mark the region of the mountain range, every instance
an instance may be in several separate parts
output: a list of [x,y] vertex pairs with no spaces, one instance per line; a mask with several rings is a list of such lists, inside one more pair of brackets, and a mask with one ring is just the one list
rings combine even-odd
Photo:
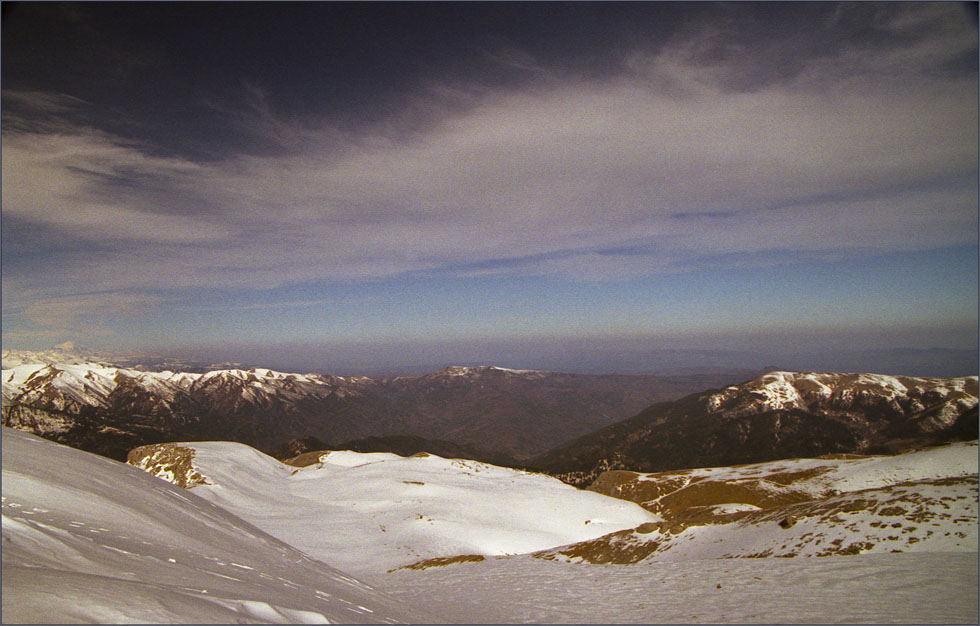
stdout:
[[[125,464],[4,427],[3,438],[3,535],[2,620],[6,623],[96,622],[253,623],[676,623],[901,622],[976,623],[977,506],[976,378],[916,379],[875,375],[772,372],[752,380],[658,405],[600,432],[619,455],[599,459],[641,463],[637,419],[652,410],[682,438],[684,417],[691,421],[687,437],[715,440],[706,450],[693,445],[680,457],[647,456],[648,463],[690,463],[714,454],[779,455],[779,461],[658,471],[605,470],[583,491],[545,474],[421,452],[409,455],[345,450],[305,451],[284,463],[242,443],[225,441],[153,443],[132,449]],[[102,393],[118,393],[90,363],[6,370],[3,381],[13,389],[34,376],[64,408]],[[919,448],[895,455],[828,454],[792,459],[788,452],[804,440],[792,434],[828,418],[841,422],[837,447]],[[362,441],[367,447],[429,447],[432,442],[411,437],[378,437]],[[169,374],[162,378],[181,389],[181,380],[221,382],[222,374]],[[325,444],[307,436],[279,449],[282,454]],[[718,438],[730,422],[746,439]],[[304,379],[283,375],[301,399]],[[938,445],[943,438],[970,438],[974,440]],[[766,429],[770,437],[751,436],[753,429]]]
[[808,373],[775,371],[741,384],[695,393],[678,400],[654,404],[631,418],[609,425],[554,449],[530,462],[531,467],[557,475],[573,485],[588,486],[605,470],[618,469],[649,472],[741,464],[834,453],[890,453],[953,441],[978,439],[978,377],[942,378],[920,378],[872,374]]
[[267,369],[217,369],[194,372],[152,371],[124,368],[105,360],[90,362],[91,354],[75,355],[64,346],[47,353],[4,353],[2,424],[122,461],[137,446],[170,441],[229,440],[247,444],[283,460],[304,453],[330,449],[411,454],[419,451],[547,472],[577,486],[586,486],[610,468],[647,472],[758,462],[831,453],[886,453],[978,437],[978,377],[921,378],[864,373],[771,372],[719,388],[719,379],[730,383],[734,373],[704,373],[670,376],[584,375],[491,367],[448,367],[426,376],[382,378],[283,373]]
[[434,441],[442,452],[513,465],[542,453],[559,444],[636,413],[654,402],[677,398],[706,387],[729,382],[747,373],[701,373],[671,376],[569,374],[493,367],[448,367],[426,376],[382,378],[286,373],[260,368],[198,371],[148,371],[67,355],[63,351],[36,355],[4,353],[2,423],[80,448],[122,460],[132,448],[145,444],[178,440],[228,440],[242,442],[269,453],[294,438],[313,437],[335,448],[342,442],[355,449],[378,444],[378,439],[357,443],[364,438],[399,437],[402,447],[410,437]]

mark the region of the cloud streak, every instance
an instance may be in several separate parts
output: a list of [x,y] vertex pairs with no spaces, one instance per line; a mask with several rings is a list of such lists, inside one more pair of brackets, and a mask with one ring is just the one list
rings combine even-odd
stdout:
[[[406,106],[391,118],[366,127],[342,130],[329,119],[295,121],[277,116],[258,87],[234,118],[240,127],[277,145],[274,151],[201,162],[177,155],[161,156],[155,146],[66,118],[53,127],[50,116],[85,104],[55,93],[7,93],[16,113],[4,113],[3,226],[36,233],[38,246],[67,239],[99,245],[101,253],[82,258],[75,249],[51,247],[46,263],[61,266],[56,278],[14,261],[4,273],[5,293],[25,294],[57,282],[66,293],[217,286],[263,288],[304,281],[359,279],[422,272],[555,274],[591,280],[680,271],[705,263],[763,253],[845,254],[927,249],[976,242],[977,82],[974,74],[940,70],[976,47],[976,32],[950,25],[944,8],[918,5],[891,10],[877,19],[879,32],[918,35],[904,46],[841,46],[834,54],[801,59],[789,75],[758,76],[759,58],[715,28],[693,31],[657,50],[631,50],[614,74],[491,88],[431,83],[406,98]],[[542,73],[545,65],[520,50],[507,49],[494,57]],[[776,41],[764,53],[792,55],[792,41]],[[49,120],[32,128],[24,119]]]

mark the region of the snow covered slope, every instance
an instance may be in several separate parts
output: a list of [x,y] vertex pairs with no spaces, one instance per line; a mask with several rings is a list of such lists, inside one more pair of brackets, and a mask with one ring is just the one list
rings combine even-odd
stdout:
[[642,563],[629,566],[545,561],[528,556],[502,557],[478,563],[463,563],[423,571],[401,570],[384,576],[385,591],[406,600],[424,598],[427,608],[458,624],[795,624],[977,624],[977,554],[959,553],[908,553],[826,557],[817,559],[727,559]]
[[[974,441],[894,456],[806,459],[655,474],[608,472],[596,489],[640,502],[663,521],[593,540],[529,555],[496,558],[482,562],[459,562],[425,571],[399,570],[383,579],[386,591],[400,597],[426,597],[428,608],[457,623],[978,623],[977,524],[977,445]],[[821,556],[817,558],[779,558],[775,556]]]
[[865,373],[823,373],[774,371],[742,385],[730,386],[707,398],[706,402],[710,412],[724,412],[728,418],[771,411],[793,409],[808,411],[821,410],[829,412],[851,410],[856,407],[885,410],[904,415],[921,415],[923,430],[930,431],[949,426],[964,411],[976,406],[978,401],[978,377],[947,378],[921,378]]
[[[640,492],[668,477],[682,482],[642,497],[652,511],[590,492],[580,495],[640,511],[639,527],[651,532],[617,531],[600,539],[659,534],[667,548],[629,566],[593,563],[592,554],[570,554],[581,542],[531,555],[433,559],[416,568],[402,568],[389,572],[366,561],[409,556],[402,546],[423,552],[498,530],[498,543],[514,539],[496,525],[522,522],[554,536],[619,518],[619,512],[565,496],[570,488],[546,479],[465,461],[337,452],[306,468],[288,467],[240,444],[159,445],[140,454],[147,468],[194,488],[181,489],[137,469],[4,428],[3,437],[3,622],[68,622],[291,623],[391,621],[477,623],[977,623],[976,444],[962,444],[893,457],[815,459],[670,473],[670,477],[637,474],[611,483]],[[760,550],[781,536],[805,545],[814,528],[826,533],[846,532],[849,540],[865,532],[895,532],[909,553],[885,551],[819,558],[713,558],[721,550]],[[360,566],[374,590],[266,533],[287,536]],[[223,502],[247,512],[253,525],[212,502]],[[819,552],[838,535],[827,534],[819,547],[806,545],[798,553]],[[669,525],[685,500],[694,511]],[[779,505],[743,495],[764,493]],[[717,486],[697,492],[697,484]]]
[[912,552],[978,552],[977,442],[970,441],[893,456],[846,458],[797,459],[735,467],[710,468],[651,474],[617,471],[604,473],[591,489],[640,503],[663,520],[587,542],[539,553],[541,558],[582,560],[599,563],[633,563],[646,560],[667,561],[742,557],[787,557]]
[[530,465],[583,487],[593,482],[603,470],[624,469],[652,472],[686,468],[732,465],[835,453],[893,453],[936,444],[977,439],[978,377],[922,378],[864,373],[773,372],[744,383],[698,393],[674,401],[654,405],[634,416],[567,443],[532,461]]
[[130,463],[176,483],[192,487],[194,493],[230,511],[292,545],[340,569],[357,574],[376,573],[437,558],[467,555],[471,557],[525,553],[602,536],[659,519],[634,503],[576,489],[549,477],[466,460],[448,459],[430,455],[403,458],[393,454],[338,451],[323,454],[318,463],[301,468],[287,466],[247,446],[228,442],[149,445],[131,452]]
[[2,619],[4,623],[131,622],[226,623],[377,623],[433,621],[433,617],[423,614],[314,559],[188,491],[173,486],[123,464],[56,444],[25,433],[3,428],[2,531]]

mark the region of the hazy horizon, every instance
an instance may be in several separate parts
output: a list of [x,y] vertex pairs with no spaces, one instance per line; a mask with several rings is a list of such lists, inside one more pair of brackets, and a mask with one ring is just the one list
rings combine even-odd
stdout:
[[335,373],[421,372],[453,363],[612,374],[703,367],[859,370],[909,374],[976,375],[978,351],[978,39],[975,6],[943,2],[807,3],[122,3],[4,3],[2,50],[2,344],[5,349],[45,349],[68,340],[115,352],[146,352]]
[[795,335],[790,343],[759,342],[755,345],[735,346],[729,341],[700,347],[652,338],[576,339],[544,338],[470,343],[436,342],[423,343],[391,342],[340,344],[164,347],[142,351],[108,350],[103,346],[66,345],[70,352],[102,354],[119,358],[141,360],[144,364],[163,363],[171,370],[175,359],[197,368],[213,366],[272,369],[287,372],[379,377],[425,375],[450,366],[491,366],[581,374],[673,375],[728,372],[741,374],[778,369],[794,371],[855,372],[932,377],[975,376],[978,369],[978,351],[968,348],[946,348],[878,347],[872,342],[860,346],[862,337],[835,337],[842,342],[850,339],[850,347],[802,342]]

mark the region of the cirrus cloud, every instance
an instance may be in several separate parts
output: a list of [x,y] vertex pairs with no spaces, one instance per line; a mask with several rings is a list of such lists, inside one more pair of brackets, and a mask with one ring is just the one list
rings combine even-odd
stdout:
[[[916,6],[883,8],[875,24],[883,32],[925,32],[902,46],[842,45],[835,53],[798,60],[792,73],[759,78],[759,57],[729,40],[716,28],[685,32],[667,46],[625,54],[618,72],[600,79],[567,77],[514,87],[473,89],[466,85],[430,83],[406,98],[406,107],[391,118],[363,128],[341,130],[329,120],[287,120],[276,115],[257,86],[249,86],[249,102],[233,115],[235,124],[278,144],[274,154],[235,154],[208,163],[160,153],[151,145],[66,117],[52,127],[51,116],[86,104],[57,94],[6,92],[15,113],[6,113],[3,137],[3,216],[5,231],[34,234],[36,247],[50,246],[45,259],[25,263],[10,252],[4,278],[6,294],[59,286],[67,292],[222,286],[263,288],[304,281],[368,278],[426,271],[557,274],[594,280],[682,270],[705,263],[786,252],[845,255],[863,251],[919,250],[977,241],[977,76],[940,70],[976,47],[976,32],[952,25],[945,8]],[[517,49],[499,55],[545,74],[545,65]],[[792,54],[793,41],[776,38],[765,54]],[[100,248],[98,255],[81,252],[87,242]],[[57,276],[37,269],[58,266]]]

